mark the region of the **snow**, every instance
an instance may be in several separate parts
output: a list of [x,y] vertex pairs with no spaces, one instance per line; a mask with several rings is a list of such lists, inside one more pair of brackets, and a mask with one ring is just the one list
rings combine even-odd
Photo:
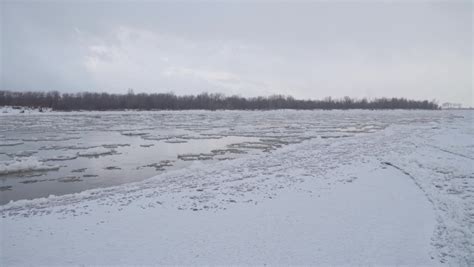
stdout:
[[472,113],[469,113],[470,119],[454,125],[449,125],[437,130],[440,134],[417,134],[412,137],[412,145],[416,146],[415,150],[405,156],[391,159],[391,164],[414,180],[417,185],[425,194],[427,198],[433,205],[437,214],[437,226],[434,245],[438,250],[441,256],[447,260],[453,260],[454,263],[469,266],[474,265],[474,152],[474,137]]
[[43,171],[59,169],[61,167],[57,165],[48,165],[43,163],[39,161],[34,157],[28,157],[26,158],[19,158],[14,160],[8,161],[4,161],[0,162],[0,175],[4,175],[14,173],[28,172],[35,171]]
[[[244,203],[238,203],[222,211],[205,210],[197,212],[166,208],[163,204],[154,209],[142,209],[140,201],[120,210],[95,206],[89,214],[61,219],[50,216],[16,219],[14,228],[24,229],[25,233],[5,231],[5,241],[12,245],[5,248],[4,253],[7,257],[6,264],[11,265],[32,262],[39,265],[80,263],[85,264],[263,264],[380,264],[434,264],[430,257],[430,240],[434,227],[434,214],[429,203],[412,182],[393,170],[381,170],[377,171],[361,170],[357,173],[365,178],[351,186],[340,186],[331,191],[318,193],[319,197],[303,190],[320,186],[316,183],[303,183],[297,188],[282,191],[274,199],[268,199],[257,205]],[[3,224],[10,230],[13,225]],[[412,209],[400,209],[402,205]],[[62,257],[55,257],[60,252]]]
[[[286,145],[263,154],[251,154],[232,160],[206,164],[197,160],[185,168],[166,172],[144,181],[118,186],[84,191],[80,193],[30,200],[20,200],[1,206],[2,265],[141,264],[260,264],[363,265],[441,265],[472,266],[474,262],[473,243],[473,197],[474,187],[473,154],[473,112],[436,112],[424,114],[395,111],[386,117],[394,116],[406,122],[382,126],[384,122],[375,122],[381,129],[375,132],[346,136],[342,133],[335,138],[309,138],[300,143]],[[307,130],[300,138],[315,135]]]

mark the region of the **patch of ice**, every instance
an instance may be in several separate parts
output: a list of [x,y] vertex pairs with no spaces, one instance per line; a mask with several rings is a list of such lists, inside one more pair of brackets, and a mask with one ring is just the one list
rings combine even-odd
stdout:
[[64,161],[76,159],[79,156],[75,155],[60,155],[55,157],[49,158],[43,161]]
[[102,147],[93,147],[95,148],[90,148],[83,151],[78,152],[77,154],[78,156],[87,157],[93,157],[98,156],[109,155],[115,153],[115,150]]
[[145,147],[145,148],[154,146],[154,144],[141,144],[140,147]]
[[131,145],[129,144],[103,144],[105,145],[101,145],[105,148],[111,148],[126,147]]
[[3,146],[14,146],[23,144],[23,142],[15,141],[0,141],[0,147]]
[[32,155],[37,153],[39,151],[31,150],[25,150],[23,151],[19,151],[15,153],[7,154],[9,156],[13,158],[16,157],[31,157]]
[[130,131],[128,132],[121,132],[122,135],[127,136],[143,136],[149,134],[146,132]]
[[0,175],[5,175],[13,173],[29,172],[34,171],[41,171],[56,170],[61,167],[57,165],[47,165],[40,161],[39,161],[34,157],[30,157],[26,158],[17,159],[9,161],[0,162]]
[[23,138],[22,141],[29,142],[39,142],[44,141],[42,142],[49,141],[49,142],[56,141],[66,141],[71,140],[80,139],[80,137],[74,136],[60,136],[56,137],[39,137]]
[[16,115],[29,114],[27,115],[34,114],[41,114],[53,112],[51,108],[32,108],[26,107],[6,106],[2,106],[4,107],[0,107],[1,113],[0,111],[0,116],[3,115]]

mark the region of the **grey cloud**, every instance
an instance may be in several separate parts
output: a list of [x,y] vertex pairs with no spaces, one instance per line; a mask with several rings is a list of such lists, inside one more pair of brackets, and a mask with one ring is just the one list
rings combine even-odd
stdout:
[[358,97],[400,96],[419,99],[427,98],[473,105],[472,82],[472,22],[473,8],[471,2],[300,2],[296,3],[194,2],[124,2],[120,3],[104,2],[5,2],[1,2],[1,88],[13,90],[45,90],[76,91],[89,90],[124,92],[131,87],[138,91],[156,92],[197,93],[204,91],[246,95],[288,94],[305,98],[340,97],[347,95]]

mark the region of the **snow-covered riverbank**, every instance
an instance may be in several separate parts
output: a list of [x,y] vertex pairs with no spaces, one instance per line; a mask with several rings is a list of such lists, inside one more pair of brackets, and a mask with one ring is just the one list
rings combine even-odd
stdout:
[[344,138],[313,138],[298,144],[289,145],[269,153],[248,156],[229,161],[221,161],[211,165],[196,161],[187,168],[168,172],[140,182],[102,189],[95,189],[76,194],[25,201],[17,201],[1,206],[2,263],[6,265],[39,264],[238,264],[351,264],[441,265],[446,264],[468,266],[473,264],[473,197],[474,188],[473,153],[473,113],[465,112],[439,116],[431,122],[423,121],[390,126],[381,131]]
[[125,207],[100,206],[92,208],[87,215],[57,217],[53,215],[17,219],[5,222],[5,241],[9,243],[4,250],[5,264],[70,264],[74,263],[97,264],[313,264],[432,264],[437,262],[431,259],[430,239],[435,228],[435,216],[430,204],[412,182],[396,171],[380,169],[376,170],[359,170],[353,174],[361,177],[350,186],[340,185],[335,188],[325,188],[323,184],[305,182],[292,189],[283,189],[271,199],[262,200],[258,203],[234,203],[222,210],[183,211],[166,206],[172,199],[161,198],[162,204],[150,208],[148,203],[135,202]]

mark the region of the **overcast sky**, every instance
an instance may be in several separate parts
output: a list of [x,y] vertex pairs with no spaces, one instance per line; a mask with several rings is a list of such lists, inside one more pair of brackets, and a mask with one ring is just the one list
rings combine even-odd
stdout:
[[178,94],[192,94],[206,91],[247,96],[278,94],[292,95],[299,98],[343,97],[404,97],[416,99],[436,99],[441,103],[448,101],[473,106],[473,5],[471,1],[459,2],[400,1],[342,2],[301,2],[297,3],[251,2],[128,2],[118,3],[90,1],[64,2],[1,2],[1,90],[57,90],[63,92],[92,91],[123,93],[132,88],[137,92],[174,92]]

